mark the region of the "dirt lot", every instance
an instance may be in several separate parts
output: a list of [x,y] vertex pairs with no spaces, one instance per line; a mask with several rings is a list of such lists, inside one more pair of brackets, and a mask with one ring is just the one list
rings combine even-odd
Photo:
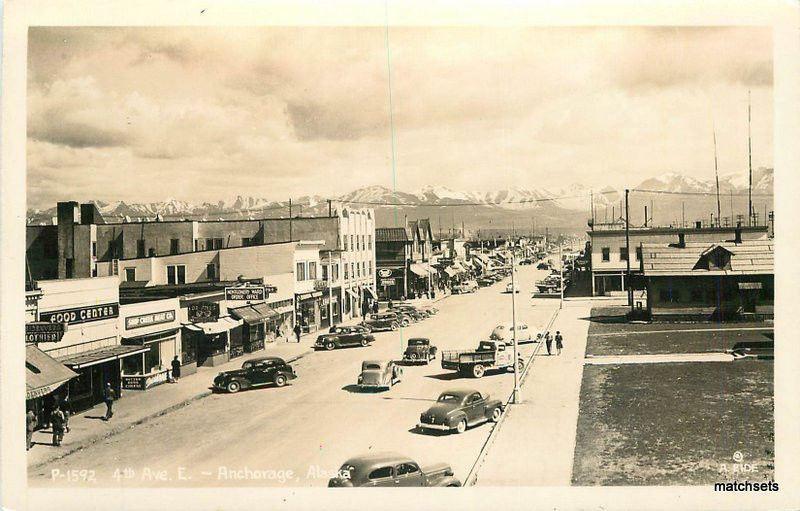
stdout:
[[[742,463],[756,464],[758,470],[739,479],[759,480],[773,477],[774,416],[773,411],[773,362],[749,360],[726,363],[687,363],[637,364],[584,367],[573,472],[573,485],[700,485],[733,479],[734,452],[743,453]],[[730,474],[721,473],[724,463]]]

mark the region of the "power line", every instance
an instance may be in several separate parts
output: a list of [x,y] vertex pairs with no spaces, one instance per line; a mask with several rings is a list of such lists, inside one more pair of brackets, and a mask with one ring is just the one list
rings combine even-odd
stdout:
[[[629,191],[634,192],[657,194],[677,195],[700,196],[714,196],[717,194],[714,192],[688,192],[670,191],[658,190],[638,189],[634,188]],[[751,196],[758,197],[773,197],[775,194],[754,194]],[[747,196],[747,193],[737,193],[731,195],[738,196]]]

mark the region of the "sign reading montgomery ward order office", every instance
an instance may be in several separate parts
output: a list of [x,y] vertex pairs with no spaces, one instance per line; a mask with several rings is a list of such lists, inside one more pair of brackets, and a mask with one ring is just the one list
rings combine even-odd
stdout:
[[166,323],[175,321],[175,310],[169,310],[167,311],[159,312],[127,317],[125,321],[125,329],[132,329]]
[[77,324],[115,318],[119,316],[119,303],[104,304],[91,306],[87,306],[70,309],[46,312],[41,312],[39,316],[42,322],[55,323]]
[[32,343],[51,342],[60,342],[67,328],[65,323],[34,322],[34,323],[26,323],[26,342]]
[[265,287],[261,286],[250,286],[246,287],[225,287],[225,299],[231,301],[262,301],[266,300],[266,296]]

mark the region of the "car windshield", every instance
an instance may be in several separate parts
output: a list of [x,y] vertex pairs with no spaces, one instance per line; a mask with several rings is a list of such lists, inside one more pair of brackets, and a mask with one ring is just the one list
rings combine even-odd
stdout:
[[411,339],[407,342],[409,346],[416,346],[425,345],[428,343],[427,339]]
[[494,349],[494,344],[490,342],[481,342],[478,347],[478,351],[493,351]]
[[378,370],[382,367],[378,364],[372,363],[368,364],[364,364],[363,369],[366,370]]
[[458,403],[461,399],[456,395],[448,393],[444,393],[439,396],[437,402],[442,403]]

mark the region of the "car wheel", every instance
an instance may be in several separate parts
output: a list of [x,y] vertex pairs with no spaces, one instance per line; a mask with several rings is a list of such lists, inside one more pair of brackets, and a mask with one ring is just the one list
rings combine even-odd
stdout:
[[361,346],[363,347],[367,347],[369,343],[370,342],[366,339],[362,339],[361,342]]
[[518,360],[517,366],[518,372],[522,372],[524,369],[524,362],[520,360],[519,362]]
[[230,381],[226,387],[228,392],[230,393],[234,393],[238,392],[241,388],[241,386],[239,382],[235,381]]
[[480,378],[484,376],[485,370],[484,366],[480,364],[476,364],[473,368],[472,370],[472,374],[474,378]]
[[467,423],[466,419],[461,419],[463,420],[459,421],[456,427],[456,433],[460,434],[465,432],[467,428]]
[[277,387],[283,387],[286,383],[287,381],[285,376],[281,374],[280,374],[275,377],[274,382]]
[[411,323],[407,319],[402,321],[401,326],[406,327]]
[[416,353],[412,353],[409,355],[409,359],[412,361],[416,361],[417,359],[418,358]]
[[330,351],[331,350],[335,349],[335,343],[330,341],[325,344],[325,348]]
[[492,422],[498,422],[502,414],[502,411],[500,407],[497,407],[492,410],[491,419]]
[[390,327],[390,328],[392,331],[396,331],[398,328],[398,327],[397,323],[392,323]]

